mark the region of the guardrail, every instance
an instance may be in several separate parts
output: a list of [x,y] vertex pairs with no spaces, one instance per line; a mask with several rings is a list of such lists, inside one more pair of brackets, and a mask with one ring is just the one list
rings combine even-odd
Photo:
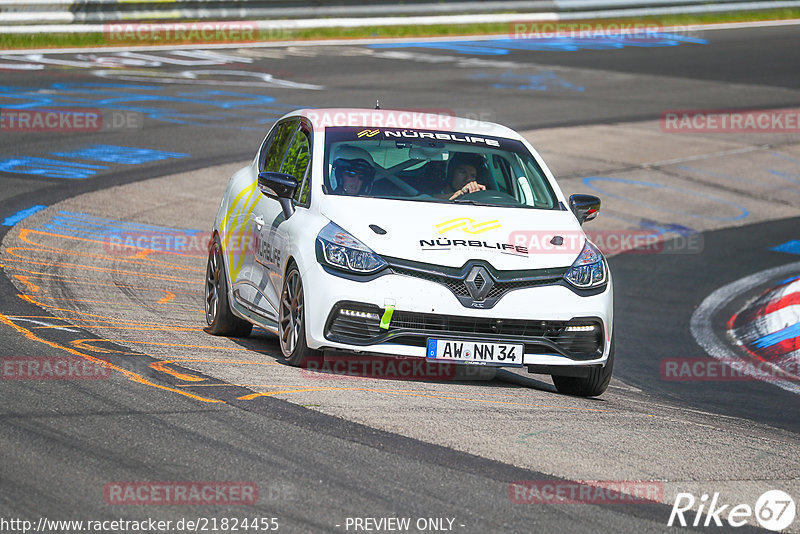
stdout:
[[319,19],[342,18],[350,19],[402,16],[457,16],[487,14],[535,14],[550,15],[554,18],[570,18],[585,14],[592,18],[607,12],[611,16],[647,16],[642,13],[692,13],[796,7],[797,1],[772,1],[728,0],[723,3],[710,3],[699,0],[531,0],[524,1],[496,0],[468,1],[446,0],[430,3],[418,0],[400,2],[396,0],[374,0],[368,5],[352,3],[348,0],[340,0],[334,4],[302,0],[165,0],[158,1],[136,0],[28,0],[22,1],[0,0],[0,26],[49,25],[99,24],[113,22],[165,22],[181,20],[236,20],[289,21],[293,19]]
[[172,21],[179,19],[247,20],[281,18],[360,17],[416,15],[435,15],[465,13],[480,13],[521,10],[533,12],[557,11],[555,0],[516,1],[501,0],[465,1],[446,0],[430,3],[417,1],[405,2],[380,0],[365,4],[350,3],[346,0],[331,4],[306,0],[232,0],[228,1],[202,0],[170,0],[159,2],[120,0],[35,0],[21,1],[0,0],[0,24],[31,24],[86,23],[129,21]]

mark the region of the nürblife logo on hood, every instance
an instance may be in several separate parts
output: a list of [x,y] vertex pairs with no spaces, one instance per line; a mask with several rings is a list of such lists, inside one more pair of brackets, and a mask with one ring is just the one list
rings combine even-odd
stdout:
[[[436,237],[432,239],[420,239],[419,244],[422,250],[449,250],[460,247],[469,248],[478,248],[486,250],[490,250],[517,255],[528,255],[528,247],[505,243],[493,242],[477,239],[452,239],[445,237]],[[458,218],[441,222],[433,226],[440,236],[447,232],[459,230],[469,234],[478,234],[500,228],[502,224],[497,220],[478,222],[471,218]]]
[[420,248],[424,251],[435,250],[439,251],[456,249],[460,247],[467,248],[478,248],[486,250],[494,250],[498,252],[516,255],[528,255],[528,251],[527,247],[515,245],[507,243],[492,242],[474,239],[452,239],[444,237],[440,237],[432,239],[419,239]]

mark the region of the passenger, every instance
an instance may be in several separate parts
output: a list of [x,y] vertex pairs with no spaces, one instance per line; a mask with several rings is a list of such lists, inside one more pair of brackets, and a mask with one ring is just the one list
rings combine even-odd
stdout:
[[443,191],[443,198],[447,198],[453,200],[465,194],[472,193],[486,189],[485,185],[478,183],[478,179],[482,178],[480,172],[485,166],[482,158],[477,155],[460,153],[456,155],[448,161],[446,182]]
[[332,193],[336,194],[354,196],[368,194],[371,190],[375,175],[375,166],[373,158],[366,150],[356,147],[346,145],[337,148],[332,166],[332,174],[335,179],[336,187]]

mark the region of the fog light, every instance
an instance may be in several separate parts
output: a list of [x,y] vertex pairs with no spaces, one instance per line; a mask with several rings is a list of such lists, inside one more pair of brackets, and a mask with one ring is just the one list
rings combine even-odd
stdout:
[[340,314],[348,317],[352,317],[365,319],[376,320],[380,320],[380,315],[375,313],[359,311],[355,310],[344,309],[340,309]]
[[565,332],[585,332],[592,331],[596,328],[595,327],[594,325],[587,325],[583,326],[568,326],[565,328]]

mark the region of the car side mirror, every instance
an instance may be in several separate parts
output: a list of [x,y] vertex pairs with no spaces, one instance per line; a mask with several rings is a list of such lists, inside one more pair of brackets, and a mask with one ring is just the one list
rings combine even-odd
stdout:
[[275,172],[261,172],[258,176],[258,186],[261,192],[269,198],[277,200],[281,204],[286,220],[294,213],[294,207],[292,200],[298,185],[295,177],[287,174]]
[[578,194],[570,195],[569,202],[570,208],[578,220],[581,225],[585,222],[593,220],[599,212],[601,204],[601,200],[597,197],[592,195]]

